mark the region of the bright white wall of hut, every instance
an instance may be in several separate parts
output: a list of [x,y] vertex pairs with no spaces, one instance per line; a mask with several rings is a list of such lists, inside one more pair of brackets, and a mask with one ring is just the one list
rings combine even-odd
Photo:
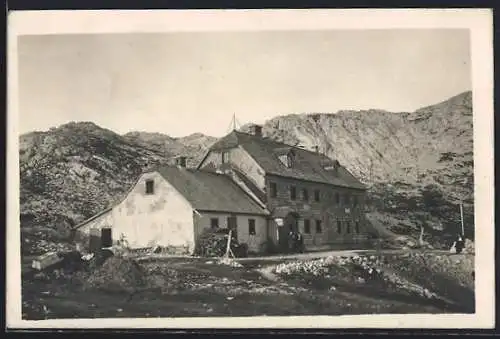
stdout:
[[[143,174],[137,183],[122,202],[113,209],[113,240],[119,240],[123,235],[132,248],[150,247],[156,245],[181,247],[186,245],[191,253],[194,249],[193,209],[187,200],[157,172]],[[146,194],[146,183],[149,179],[154,181],[154,194]]]

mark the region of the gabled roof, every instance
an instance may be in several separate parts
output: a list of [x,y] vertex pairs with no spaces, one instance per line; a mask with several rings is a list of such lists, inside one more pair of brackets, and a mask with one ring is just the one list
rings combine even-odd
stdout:
[[107,213],[108,212],[112,211],[112,207],[108,207],[100,212],[72,227],[72,229],[76,229],[80,228],[90,222]]
[[225,212],[255,215],[266,215],[269,213],[262,208],[234,182],[227,176],[223,174],[218,174],[210,171],[189,169],[179,167],[169,166],[157,169],[157,172],[188,200],[194,209],[201,211]]
[[[366,189],[366,187],[346,169],[340,165],[336,171],[325,169],[325,164],[336,162],[322,154],[310,151],[297,147],[278,142],[274,140],[237,131],[233,131],[213,144],[210,150],[222,150],[240,146],[246,150],[263,169],[268,174],[321,183],[344,187],[360,189]],[[279,156],[287,152],[289,149],[294,151],[293,167],[289,168],[279,160]]]

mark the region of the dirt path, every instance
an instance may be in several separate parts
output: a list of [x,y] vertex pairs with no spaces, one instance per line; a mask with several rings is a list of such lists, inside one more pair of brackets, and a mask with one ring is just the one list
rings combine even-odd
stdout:
[[[334,256],[344,256],[346,257],[358,255],[373,255],[380,254],[384,255],[393,254],[401,254],[415,252],[419,250],[382,250],[378,251],[374,250],[333,250],[331,251],[313,252],[301,253],[286,255],[269,256],[261,257],[257,257],[235,258],[234,260],[242,263],[252,261],[256,261],[263,262],[268,261],[291,260],[304,260],[317,259],[325,257]],[[437,254],[447,254],[447,251],[439,250],[435,250],[431,251],[428,251]]]

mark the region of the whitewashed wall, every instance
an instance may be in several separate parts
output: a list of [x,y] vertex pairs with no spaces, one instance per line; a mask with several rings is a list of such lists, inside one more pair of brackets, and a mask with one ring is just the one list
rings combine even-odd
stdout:
[[[158,172],[143,174],[137,183],[129,193],[125,199],[110,211],[80,227],[78,232],[88,235],[91,228],[111,227],[114,244],[124,236],[131,248],[138,248],[149,247],[157,245],[162,246],[188,247],[189,252],[194,251],[194,240],[193,211],[191,206]],[[145,190],[146,180],[154,180],[154,194],[148,195]]]
[[[130,246],[135,248],[155,246],[188,246],[190,251],[194,250],[193,211],[188,201],[181,195],[157,172],[143,174],[135,186],[121,203],[113,209],[113,239],[119,239],[123,235],[127,240]],[[147,180],[154,180],[154,194],[146,194],[145,184]]]

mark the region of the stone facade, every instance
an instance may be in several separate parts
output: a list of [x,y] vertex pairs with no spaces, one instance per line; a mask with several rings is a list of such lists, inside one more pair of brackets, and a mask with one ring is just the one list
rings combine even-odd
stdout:
[[[267,205],[270,211],[285,207],[289,208],[298,214],[298,223],[299,231],[303,234],[305,246],[310,249],[337,244],[347,244],[358,243],[367,239],[364,214],[365,192],[358,190],[299,180],[269,175],[266,179]],[[271,229],[278,226],[274,222],[269,233],[274,236],[277,232]],[[292,198],[292,188],[295,188],[295,199]],[[337,194],[339,199],[337,204]],[[274,185],[275,189],[270,187]]]
[[[275,244],[280,246],[280,241],[289,231],[283,223],[285,215],[275,212],[284,208],[296,214],[298,230],[303,234],[306,250],[320,249],[326,247],[334,248],[359,244],[368,239],[366,228],[366,220],[364,215],[365,195],[366,190],[349,187],[344,187],[293,178],[267,173],[259,163],[241,145],[212,149],[199,165],[198,169],[210,169],[226,173],[236,170],[244,175],[249,183],[245,189],[254,192],[258,199],[267,209],[271,214],[267,221],[267,237]],[[296,190],[293,198],[292,186]],[[240,179],[239,186],[244,186]]]

